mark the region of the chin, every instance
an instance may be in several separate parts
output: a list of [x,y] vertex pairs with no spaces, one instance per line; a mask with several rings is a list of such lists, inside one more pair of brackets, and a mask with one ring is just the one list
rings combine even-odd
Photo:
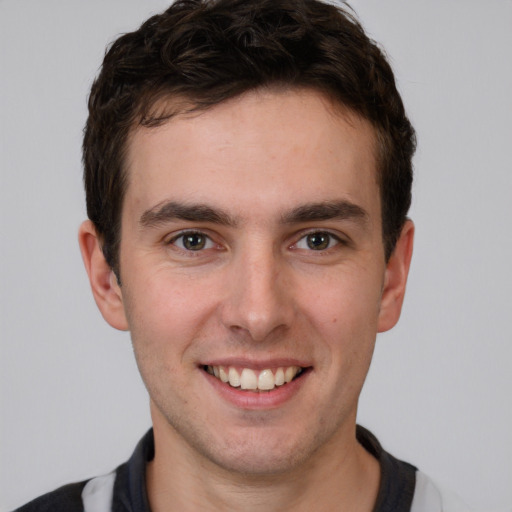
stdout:
[[267,446],[250,448],[243,446],[230,453],[210,453],[210,460],[219,467],[231,473],[235,473],[247,477],[262,477],[288,473],[301,466],[308,459],[307,454],[294,450],[286,453],[281,449],[278,453]]
[[254,477],[258,478],[291,472],[305,464],[320,447],[323,439],[316,439],[311,436],[303,435],[290,436],[290,432],[265,428],[255,429],[248,432],[238,432],[229,436],[206,441],[204,437],[188,440],[196,452],[201,454],[216,466],[230,473],[234,473],[249,478]]

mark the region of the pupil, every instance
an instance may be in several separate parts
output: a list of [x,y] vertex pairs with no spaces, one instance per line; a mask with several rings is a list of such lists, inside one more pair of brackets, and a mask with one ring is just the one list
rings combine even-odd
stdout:
[[315,250],[319,250],[326,249],[329,244],[329,235],[325,233],[316,233],[308,236],[307,241],[309,248]]
[[205,247],[205,239],[203,235],[196,233],[192,233],[194,234],[189,234],[184,236],[184,245],[187,249],[192,250],[199,250]]

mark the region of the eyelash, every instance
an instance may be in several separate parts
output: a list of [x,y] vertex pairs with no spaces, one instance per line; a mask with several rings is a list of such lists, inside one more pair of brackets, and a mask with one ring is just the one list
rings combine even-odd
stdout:
[[[347,245],[346,241],[328,231],[316,230],[304,233],[300,237],[290,248],[315,252],[324,252],[338,245]],[[169,245],[173,245],[183,252],[190,253],[201,252],[204,250],[213,248],[215,243],[210,236],[201,231],[196,231],[192,230],[178,233],[165,243]],[[316,247],[312,247],[308,241],[308,237],[316,236],[321,237],[327,237],[327,246],[322,248],[322,239]],[[190,242],[192,237],[203,238],[203,246],[199,240],[199,247],[195,250],[186,246],[186,240],[188,236]],[[301,242],[307,244],[307,247],[300,247]],[[181,244],[176,243],[181,239]]]
[[[177,234],[167,241],[167,245],[173,245],[183,252],[189,253],[200,252],[205,249],[211,249],[215,243],[208,235],[201,231],[196,231],[192,230],[190,231],[184,231]],[[203,246],[196,250],[190,249],[185,246],[185,241],[188,236],[190,238],[196,236],[204,239],[204,246]],[[175,242],[181,240],[181,246]]]
[[[292,247],[301,250],[305,250],[315,252],[325,252],[339,245],[347,245],[346,241],[334,234],[328,231],[322,230],[314,230],[302,234],[298,241],[293,244]],[[327,237],[327,247],[314,249],[308,242],[308,237],[316,236],[320,236]],[[309,247],[300,247],[299,244],[304,242]],[[318,244],[319,246],[322,244]]]

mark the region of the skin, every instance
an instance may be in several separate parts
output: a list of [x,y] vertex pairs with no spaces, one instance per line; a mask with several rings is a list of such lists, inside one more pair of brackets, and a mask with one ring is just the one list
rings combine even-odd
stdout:
[[[198,114],[178,116],[159,128],[137,128],[130,141],[127,155],[128,185],[122,213],[120,268],[122,287],[104,260],[97,234],[89,220],[81,226],[79,240],[95,299],[106,321],[117,329],[130,330],[137,362],[150,396],[156,448],[155,460],[148,465],[147,483],[152,510],[373,510],[379,482],[379,465],[354,439],[358,398],[371,361],[377,332],[389,330],[399,319],[412,251],[414,225],[408,220],[389,262],[384,258],[380,197],[376,176],[373,129],[369,123],[331,103],[319,93],[309,90],[253,91]],[[263,403],[255,396],[245,403],[240,391],[233,399],[224,393],[216,380],[202,369],[205,364],[233,364],[261,369],[286,362],[309,368],[282,399]],[[196,251],[184,246],[183,231],[201,233],[206,244]],[[190,205],[203,216],[192,220],[179,218]],[[322,237],[329,243],[316,251],[307,243]]]

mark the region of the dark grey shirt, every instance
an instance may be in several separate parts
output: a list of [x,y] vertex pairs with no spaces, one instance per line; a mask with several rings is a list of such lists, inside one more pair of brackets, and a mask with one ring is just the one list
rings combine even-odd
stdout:
[[[379,461],[381,470],[381,479],[374,512],[410,512],[416,484],[416,468],[410,464],[398,460],[383,450],[377,439],[367,430],[362,427],[357,426],[357,438],[361,445]],[[154,441],[152,428],[146,434],[138,444],[130,459],[119,467],[112,473],[113,492],[111,512],[150,512],[145,483],[145,474],[147,462],[151,461],[154,456]],[[67,485],[40,497],[19,508],[14,512],[84,512],[84,506],[82,494],[85,486],[94,479]]]

